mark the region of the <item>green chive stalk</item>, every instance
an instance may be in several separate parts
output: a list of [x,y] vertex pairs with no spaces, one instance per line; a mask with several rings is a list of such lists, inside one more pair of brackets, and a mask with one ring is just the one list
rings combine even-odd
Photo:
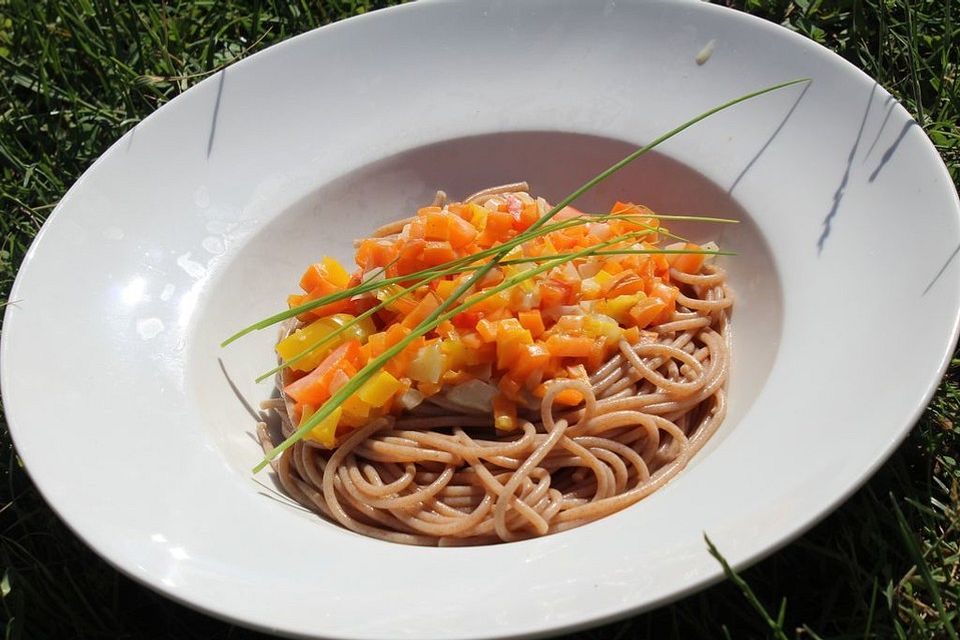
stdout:
[[632,236],[645,235],[645,231],[625,235],[603,243],[582,249],[563,258],[553,259],[547,262],[475,295],[469,301],[462,303],[451,310],[446,310],[452,302],[460,297],[469,287],[464,285],[472,284],[469,280],[455,290],[445,302],[446,308],[442,305],[416,327],[410,334],[370,362],[356,374],[315,412],[288,438],[271,450],[252,471],[256,473],[263,469],[271,460],[301,439],[352,395],[388,362],[399,354],[416,339],[433,329],[440,323],[450,319],[478,303],[496,294],[519,284],[531,277],[539,274],[577,258],[588,256],[603,248],[624,240]]
[[[490,261],[480,267],[445,300],[404,339],[370,362],[356,374],[290,436],[276,447],[252,471],[259,472],[277,456],[301,439],[353,394],[389,361],[419,337],[434,329],[439,323],[449,319],[479,301],[517,284],[530,277],[576,258],[586,256],[613,243],[620,242],[624,238],[617,238],[612,241],[591,247],[562,258],[555,259],[508,280],[448,312],[449,307],[501,261],[513,247],[505,243],[499,246]],[[545,225],[560,211],[608,177],[671,138],[714,114],[738,104],[771,92],[811,80],[804,78],[778,84],[746,94],[717,106],[685,122],[641,147],[590,180],[556,204],[549,212],[534,222],[521,237],[526,241],[532,234]],[[291,310],[282,314],[278,314],[231,337],[223,344],[228,344],[246,333],[276,323],[300,312]],[[363,291],[385,285],[382,281]],[[313,301],[317,307],[326,302]],[[347,295],[356,295],[358,287]],[[475,261],[476,255],[469,256],[471,262]]]
[[[355,318],[340,325],[327,335],[307,348],[302,352],[259,376],[254,380],[258,383],[303,360],[317,349],[333,341],[336,337],[350,329],[355,325],[432,280],[433,275],[402,289]],[[718,256],[735,256],[735,252],[718,250],[668,249],[616,249],[612,250],[593,252],[590,256],[654,255],[695,255]],[[526,257],[499,261],[501,266],[521,264],[538,263],[548,259],[542,256]],[[451,275],[476,270],[480,266],[463,266],[442,275]],[[553,254],[549,259],[562,258],[572,259],[572,254]]]
[[[495,254],[508,247],[507,251],[540,234],[521,234],[500,245],[420,271],[360,284],[354,287],[333,293],[275,314],[263,320],[248,326],[229,337],[221,343],[221,347],[227,346],[238,339],[254,331],[263,329],[305,312],[339,300],[382,288],[389,285],[419,278],[431,278],[440,277],[446,274],[445,270],[460,265],[473,263]],[[552,225],[548,232],[579,225],[589,221],[585,216],[583,220],[571,219]]]
[[[737,220],[702,216],[652,214],[648,216],[629,214],[587,214],[547,226],[538,233],[529,233],[529,229],[504,243],[458,259],[420,271],[361,284],[285,310],[244,328],[223,341],[220,346],[225,347],[240,338],[254,331],[263,329],[321,306],[397,283],[419,278],[429,279],[446,276],[457,271],[445,271],[461,265],[473,263],[495,254],[508,245],[511,249],[540,235],[592,222],[617,219],[644,218],[654,217],[659,220],[692,221],[719,223],[737,223]],[[649,231],[654,231],[679,240],[685,239],[670,233],[661,227],[647,227]],[[384,271],[390,266],[383,267]]]

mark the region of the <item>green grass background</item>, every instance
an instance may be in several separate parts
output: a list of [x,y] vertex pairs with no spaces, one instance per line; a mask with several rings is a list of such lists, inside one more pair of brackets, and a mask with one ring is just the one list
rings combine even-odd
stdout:
[[[0,0],[0,300],[5,304],[15,273],[34,235],[66,189],[121,134],[164,103],[220,68],[284,39],[322,25],[392,3],[359,0],[230,2],[70,1]],[[737,577],[673,604],[628,620],[576,634],[577,638],[957,638],[960,591],[960,465],[960,361],[955,358],[936,396],[909,437],[880,471],[836,512],[797,541]],[[124,578],[89,551],[44,504],[21,466],[3,422],[0,433],[0,609],[6,638],[257,638],[261,635],[217,621],[171,602]],[[878,79],[913,114],[942,154],[956,183],[960,169],[957,9],[951,0],[728,0],[728,4],[782,24],[832,49]],[[894,231],[889,251],[897,251]]]

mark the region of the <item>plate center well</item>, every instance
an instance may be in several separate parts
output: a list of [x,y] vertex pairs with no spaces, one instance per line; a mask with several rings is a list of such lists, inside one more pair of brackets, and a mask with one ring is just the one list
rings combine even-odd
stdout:
[[[272,393],[272,382],[254,383],[255,376],[275,366],[275,327],[251,334],[223,350],[218,343],[239,328],[286,308],[286,295],[299,291],[296,284],[305,266],[329,254],[352,266],[353,240],[387,222],[408,216],[431,201],[438,188],[455,200],[489,185],[526,180],[534,194],[555,202],[636,148],[632,143],[596,136],[557,132],[513,132],[458,138],[412,149],[359,168],[325,184],[321,184],[263,225],[228,261],[198,307],[186,375],[205,428],[232,469],[247,477],[262,454],[254,438],[255,420],[241,398],[253,409]],[[774,360],[782,329],[782,290],[770,250],[749,214],[726,192],[697,171],[665,155],[652,151],[601,184],[574,204],[585,211],[607,211],[616,199],[644,204],[660,214],[684,214],[732,218],[741,221],[734,225],[677,222],[665,224],[670,230],[697,242],[716,240],[722,248],[738,255],[721,259],[737,298],[733,316],[733,367],[729,384],[729,415],[705,451],[715,448],[743,417],[762,388]]]

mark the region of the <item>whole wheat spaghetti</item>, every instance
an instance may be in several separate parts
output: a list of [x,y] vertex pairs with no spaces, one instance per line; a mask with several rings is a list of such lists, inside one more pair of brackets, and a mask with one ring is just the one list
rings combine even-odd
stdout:
[[[519,540],[573,528],[621,510],[660,488],[679,472],[716,431],[726,412],[724,389],[729,369],[728,318],[733,299],[723,270],[687,242],[671,244],[676,253],[655,253],[661,238],[670,237],[653,212],[637,205],[617,203],[610,214],[577,224],[583,213],[573,210],[556,219],[570,223],[519,246],[474,293],[517,281],[493,304],[486,299],[437,328],[398,357],[308,437],[297,442],[271,463],[285,492],[302,505],[357,533],[406,544],[452,546]],[[284,368],[277,374],[279,398],[264,405],[280,414],[280,431],[272,434],[262,422],[257,433],[267,454],[365,361],[410,326],[465,273],[459,271],[349,299],[349,303],[293,320],[283,327],[278,348]],[[330,262],[300,282],[306,294],[290,301],[293,306],[311,295],[311,287],[347,286],[369,279],[417,273],[508,242],[550,207],[541,199],[530,196],[525,182],[482,190],[459,203],[448,203],[443,192],[416,216],[383,226],[358,244],[358,270],[347,282]],[[514,272],[602,244],[605,248],[520,281]],[[346,325],[334,341],[305,355],[305,344]]]

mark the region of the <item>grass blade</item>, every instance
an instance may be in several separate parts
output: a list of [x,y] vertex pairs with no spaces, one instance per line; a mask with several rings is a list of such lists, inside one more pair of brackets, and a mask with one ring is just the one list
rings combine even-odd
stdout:
[[895,498],[891,492],[889,496],[897,521],[899,530],[909,553],[921,575],[926,586],[932,598],[945,632],[951,640],[958,640],[958,636],[943,601],[939,587],[931,572],[928,564]]
[[759,613],[777,640],[789,640],[783,629],[782,625],[785,618],[786,600],[782,600],[780,611],[776,620],[772,617],[757,597],[747,582],[740,577],[732,568],[706,534],[703,535],[709,552],[720,564],[726,577],[738,588],[755,611]]

